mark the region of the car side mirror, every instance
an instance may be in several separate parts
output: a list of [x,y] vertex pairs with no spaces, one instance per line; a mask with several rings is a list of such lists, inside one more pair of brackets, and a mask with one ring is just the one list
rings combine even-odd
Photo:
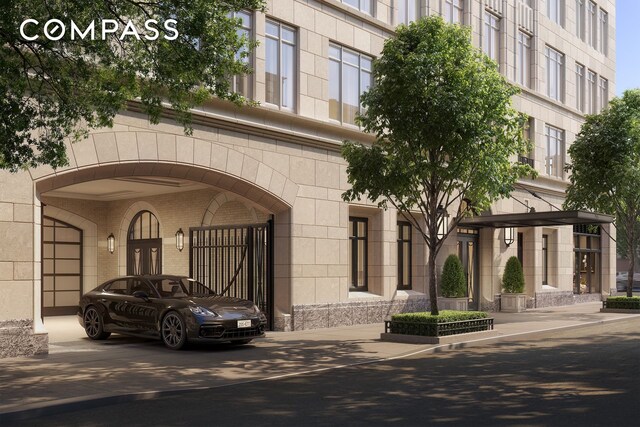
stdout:
[[142,299],[145,301],[149,301],[149,296],[146,292],[142,291],[136,291],[133,293],[133,297]]

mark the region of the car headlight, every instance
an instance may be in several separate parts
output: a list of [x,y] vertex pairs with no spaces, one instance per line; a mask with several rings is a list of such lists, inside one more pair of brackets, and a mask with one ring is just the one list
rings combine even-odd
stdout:
[[190,306],[189,308],[193,314],[201,316],[218,316],[218,314],[211,310],[204,307],[198,306]]

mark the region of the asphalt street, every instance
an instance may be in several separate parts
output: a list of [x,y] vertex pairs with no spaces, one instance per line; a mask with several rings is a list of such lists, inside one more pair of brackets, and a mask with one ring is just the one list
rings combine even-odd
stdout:
[[551,333],[528,340],[508,341],[464,349],[448,350],[433,354],[420,354],[405,358],[265,381],[248,382],[199,391],[165,395],[153,399],[103,406],[24,421],[19,425],[82,426],[144,425],[289,426],[329,425],[333,426],[382,425],[412,426],[434,424],[438,425],[617,426],[637,426],[640,387],[640,319]]

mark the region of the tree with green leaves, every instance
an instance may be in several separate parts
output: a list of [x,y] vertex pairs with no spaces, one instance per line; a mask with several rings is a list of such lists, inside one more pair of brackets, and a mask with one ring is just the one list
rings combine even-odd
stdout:
[[638,224],[640,214],[640,89],[625,91],[622,97],[614,98],[605,109],[598,114],[588,116],[574,142],[568,150],[571,161],[566,167],[566,171],[570,173],[570,183],[564,205],[565,209],[586,209],[613,215],[616,219],[615,225],[626,244],[625,254],[629,260],[627,296],[632,296],[632,285],[635,266],[635,250],[639,243]]
[[[391,205],[419,231],[429,250],[428,264],[429,294],[432,314],[438,315],[436,271],[436,258],[446,238],[465,216],[488,209],[496,199],[508,197],[519,177],[534,173],[530,166],[512,161],[516,154],[529,151],[528,142],[524,140],[522,132],[526,117],[511,107],[511,98],[519,91],[499,73],[497,64],[471,45],[470,30],[465,27],[446,24],[440,17],[429,17],[399,28],[395,37],[386,41],[380,58],[373,62],[373,86],[362,97],[363,112],[358,121],[363,130],[377,136],[371,146],[346,141],[341,152],[348,163],[347,172],[351,189],[342,194],[345,201],[353,201],[365,197],[382,208]],[[445,235],[438,239],[438,223],[443,211],[455,212],[447,223]]]
[[461,262],[458,256],[454,254],[450,254],[445,261],[441,277],[441,292],[443,297],[448,298],[461,298],[466,296],[467,292],[467,283],[465,273]]
[[138,100],[153,123],[158,123],[163,106],[170,105],[179,121],[190,134],[190,109],[213,97],[229,100],[239,105],[248,102],[230,88],[230,77],[251,72],[246,59],[255,45],[238,30],[240,20],[233,18],[233,12],[245,9],[262,9],[264,0],[228,0],[224,1],[194,0],[145,1],[141,0],[21,0],[3,5],[0,20],[0,115],[0,168],[15,171],[21,168],[47,164],[56,168],[67,164],[65,137],[77,142],[92,128],[111,126],[114,115],[126,106],[128,100]]

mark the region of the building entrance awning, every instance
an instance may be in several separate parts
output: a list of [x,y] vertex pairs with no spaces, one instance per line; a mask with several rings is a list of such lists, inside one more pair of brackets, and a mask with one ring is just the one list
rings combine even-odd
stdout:
[[503,214],[477,216],[463,219],[460,223],[460,226],[481,228],[488,227],[498,228],[519,227],[558,226],[571,225],[606,224],[613,222],[614,217],[606,214],[583,211],[550,211],[548,212],[531,212],[525,213]]

